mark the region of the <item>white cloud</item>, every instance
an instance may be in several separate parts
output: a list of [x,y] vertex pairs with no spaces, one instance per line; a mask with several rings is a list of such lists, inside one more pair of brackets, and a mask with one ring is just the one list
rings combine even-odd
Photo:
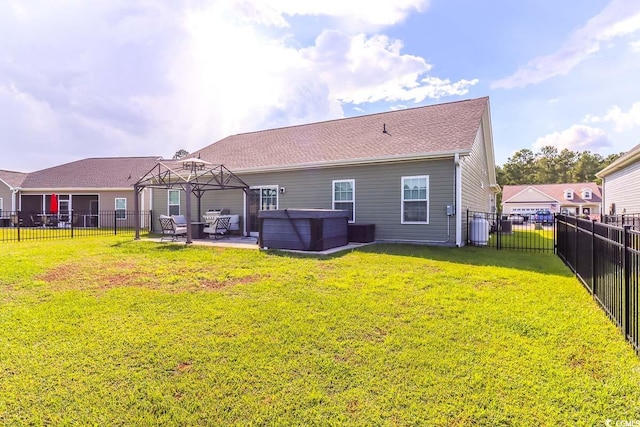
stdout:
[[601,129],[583,125],[574,125],[569,128],[560,132],[555,132],[539,138],[536,141],[533,145],[533,148],[538,150],[543,147],[548,146],[552,146],[561,150],[566,148],[575,151],[583,151],[587,150],[594,151],[598,151],[602,148],[612,146],[605,132]]
[[332,30],[325,31],[317,38],[315,46],[303,50],[303,55],[312,65],[313,69],[328,86],[333,97],[341,101],[358,104],[367,102],[388,101],[386,102],[407,101],[420,102],[427,98],[437,98],[450,95],[461,95],[467,93],[470,86],[476,84],[478,80],[461,80],[456,82],[424,75],[433,68],[423,58],[400,53],[403,46],[400,40],[392,40],[383,35],[368,37],[364,34],[350,35]]
[[620,107],[616,105],[610,108],[604,116],[587,115],[582,121],[586,123],[613,123],[615,132],[624,132],[640,125],[640,102],[635,102],[626,113]]
[[612,45],[614,39],[636,33],[640,30],[640,3],[626,0],[612,0],[600,13],[592,18],[581,28],[573,33],[562,45],[558,51],[552,54],[535,58],[525,66],[520,68],[512,75],[492,83],[492,88],[502,88],[509,89],[539,83],[550,78],[562,75],[566,75],[579,64],[601,50],[603,44],[607,42]]
[[[0,121],[2,140],[22,141],[22,160],[49,166],[81,157],[116,155],[171,155],[182,147],[191,152],[227,135],[259,129],[344,117],[343,102],[353,107],[378,101],[406,103],[466,93],[478,80],[451,81],[444,76],[429,75],[432,66],[419,56],[405,54],[402,41],[379,33],[380,28],[402,22],[410,13],[427,9],[427,0],[344,1],[304,2],[288,0],[269,2],[246,0],[192,1],[186,10],[181,3],[132,0],[72,2],[66,8],[44,1],[0,3],[0,39],[4,45],[0,62],[0,112],[13,122]],[[296,35],[280,33],[294,15],[330,16],[335,27],[319,31],[314,44],[300,48],[289,40]]]
[[268,2],[261,0],[237,0],[232,2],[236,11],[240,11],[251,20],[262,24],[283,27],[288,27],[286,16],[326,16],[339,19],[344,23],[343,27],[362,31],[366,28],[376,28],[393,25],[403,21],[412,12],[423,12],[428,6],[428,0],[378,0],[374,1],[366,0],[326,0],[320,1],[280,0],[272,0]]
[[640,41],[636,41],[634,42],[630,42],[630,44],[632,51],[639,53],[640,53]]
[[[152,98],[146,110],[155,110],[154,115],[171,124],[171,129],[165,129],[165,138],[183,142],[188,150],[194,150],[229,134],[273,127],[337,118],[344,115],[342,103],[357,105],[379,101],[408,101],[419,102],[425,99],[466,93],[477,80],[461,80],[455,82],[425,75],[433,67],[420,57],[404,54],[402,42],[383,35],[350,34],[336,30],[325,30],[320,33],[312,46],[300,49],[287,45],[284,40],[270,38],[260,33],[248,22],[233,19],[234,15],[218,7],[187,13],[184,23],[188,34],[184,49],[175,59],[171,75],[173,85],[182,89],[158,105]],[[222,40],[218,34],[226,34]]]

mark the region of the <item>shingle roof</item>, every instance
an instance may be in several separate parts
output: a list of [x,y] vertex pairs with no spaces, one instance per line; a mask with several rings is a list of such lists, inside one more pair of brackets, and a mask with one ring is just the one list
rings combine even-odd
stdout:
[[130,188],[138,179],[149,171],[157,162],[160,156],[150,156],[147,157],[88,158],[35,172],[29,174],[24,181],[22,187],[26,189],[59,188]]
[[640,162],[640,144],[638,144],[622,156],[600,171],[596,175],[597,177],[602,178],[628,166],[635,163]]
[[22,183],[28,174],[26,173],[12,171],[0,170],[0,179],[12,187],[21,187]]
[[[570,204],[593,204],[602,202],[601,188],[596,184],[591,181],[586,183],[574,183],[552,184],[520,185],[507,185],[503,186],[503,202],[508,202],[510,199],[528,188],[533,188],[560,202],[564,202]],[[582,189],[589,188],[592,193],[592,199],[582,199]],[[564,192],[571,188],[574,192],[573,199],[565,201]]]
[[438,153],[470,150],[489,102],[488,96],[476,99],[446,103],[356,117],[288,127],[241,134],[227,137],[192,154],[213,163],[224,165],[233,171],[242,170],[279,168],[283,167],[355,162],[371,159],[398,159],[414,157],[424,157]]

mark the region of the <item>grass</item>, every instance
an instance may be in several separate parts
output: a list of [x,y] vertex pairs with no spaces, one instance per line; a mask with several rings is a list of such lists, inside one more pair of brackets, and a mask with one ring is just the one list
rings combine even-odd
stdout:
[[525,248],[531,250],[552,251],[554,247],[554,229],[548,226],[537,230],[531,225],[520,226],[514,224],[512,233],[503,233],[499,235],[495,233],[491,235],[492,242],[491,245],[496,246],[497,244],[496,239],[500,238],[500,246],[503,248]]
[[576,280],[554,255],[467,248],[459,249],[380,245],[326,259],[255,251],[136,242],[128,238],[104,237],[61,241],[4,243],[0,255],[0,424],[7,425],[443,425],[519,426],[524,425],[603,425],[606,420],[640,419],[640,360]]

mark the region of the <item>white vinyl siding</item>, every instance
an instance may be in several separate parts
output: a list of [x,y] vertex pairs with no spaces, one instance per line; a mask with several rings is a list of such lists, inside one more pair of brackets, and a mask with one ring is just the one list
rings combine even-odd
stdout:
[[122,220],[126,219],[127,199],[125,198],[115,198],[115,203],[116,219],[120,219]]
[[604,213],[608,213],[615,204],[615,214],[630,213],[640,213],[640,192],[637,188],[637,184],[640,180],[640,161],[639,161],[611,174],[604,177],[603,182],[603,195],[604,199],[603,204]]
[[332,199],[333,209],[338,210],[344,210],[350,212],[349,221],[351,223],[355,222],[355,179],[350,179],[348,180],[332,180]]
[[168,215],[180,215],[180,190],[168,190]]
[[423,176],[414,176],[402,177],[402,187],[401,222],[404,224],[429,224],[429,176]]

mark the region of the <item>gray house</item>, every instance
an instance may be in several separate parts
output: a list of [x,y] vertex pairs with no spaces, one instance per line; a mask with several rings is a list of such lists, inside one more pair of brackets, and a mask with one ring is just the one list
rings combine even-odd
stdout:
[[640,182],[640,143],[624,155],[596,174],[602,181],[603,205],[603,213],[611,215],[630,213],[640,214],[640,191],[638,188],[638,182]]
[[[258,232],[258,211],[289,208],[318,208],[348,210],[351,224],[375,224],[375,239],[379,242],[404,242],[460,246],[466,243],[466,210],[494,212],[498,187],[496,181],[489,98],[475,99],[242,134],[227,137],[191,154],[214,164],[222,164],[250,186],[250,191],[233,190],[207,192],[201,199],[202,209],[226,209],[234,215],[249,211],[250,221],[242,221],[242,232],[254,234]],[[185,194],[178,189],[154,189],[152,206],[155,213],[184,214]],[[202,220],[193,216],[192,221]]]

